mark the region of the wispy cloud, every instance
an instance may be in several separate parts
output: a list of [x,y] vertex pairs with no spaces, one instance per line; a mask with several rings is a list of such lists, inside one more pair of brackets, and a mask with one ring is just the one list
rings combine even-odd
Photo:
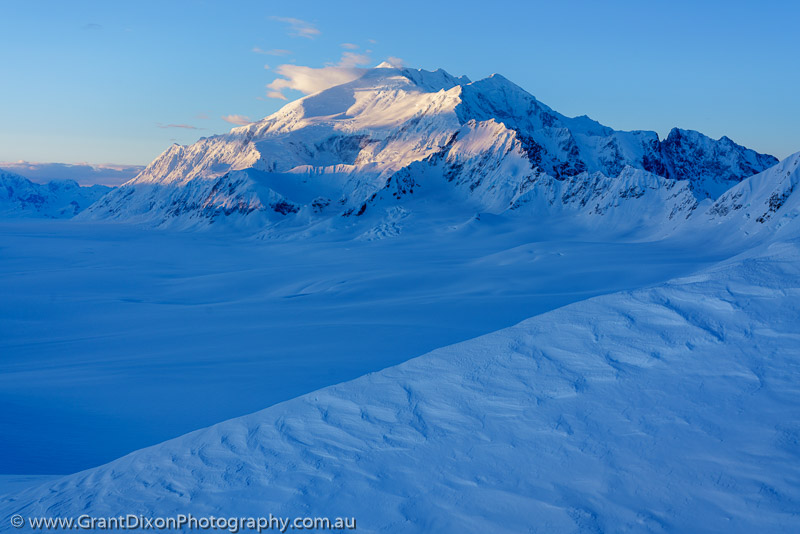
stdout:
[[344,52],[337,66],[344,68],[351,68],[356,67],[361,65],[365,65],[369,64],[371,60],[369,56],[365,54],[360,54],[353,52]]
[[253,122],[250,118],[240,115],[229,115],[225,116],[221,116],[223,120],[229,123],[239,125],[244,125],[249,124]]
[[195,117],[198,119],[205,120],[209,119],[209,116],[205,113],[198,113]]
[[321,33],[312,23],[300,19],[288,17],[270,17],[274,20],[287,24],[289,27],[289,35],[296,37],[302,37],[312,39]]
[[289,64],[280,65],[274,70],[283,78],[278,78],[266,86],[269,90],[266,97],[287,100],[287,96],[282,92],[287,89],[296,90],[306,94],[310,94],[351,81],[363,75],[367,69],[360,67],[370,62],[369,56],[352,52],[344,52],[338,64],[318,68]]
[[206,129],[187,124],[165,124],[157,123],[157,127],[164,129],[176,128],[194,130],[201,130]]
[[359,47],[358,45],[351,43],[341,43],[341,45],[340,46],[345,49],[352,50],[358,49]]
[[290,50],[282,49],[276,49],[264,50],[257,46],[252,48],[252,52],[259,54],[275,56],[286,56],[292,53]]
[[89,31],[96,30],[100,30],[103,28],[102,25],[95,23],[88,23],[83,26],[84,31],[85,30],[91,30]]
[[401,58],[391,56],[387,58],[387,62],[391,64],[392,66],[397,68],[401,68],[405,66],[405,61]]

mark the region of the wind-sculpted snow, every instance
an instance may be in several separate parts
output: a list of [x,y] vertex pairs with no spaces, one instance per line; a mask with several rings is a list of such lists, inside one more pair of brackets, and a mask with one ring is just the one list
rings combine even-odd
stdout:
[[651,288],[597,297],[530,319],[510,328],[446,348],[353,381],[333,386],[129,455],[112,463],[4,498],[0,507],[3,522],[12,514],[58,516],[140,514],[152,517],[184,513],[224,516],[274,515],[355,516],[362,532],[788,532],[800,529],[800,419],[794,408],[800,401],[800,242],[776,242],[694,275]]
[[[457,202],[495,213],[509,208],[517,187],[532,176],[549,176],[552,180],[536,180],[536,188],[584,175],[605,176],[607,190],[628,166],[687,184],[697,200],[717,196],[729,187],[777,162],[773,157],[755,153],[725,138],[715,141],[696,132],[675,129],[663,142],[654,131],[617,132],[584,116],[570,119],[556,112],[498,74],[476,82],[444,73],[384,66],[368,70],[361,78],[294,101],[269,117],[223,135],[205,138],[190,146],[173,145],[136,177],[86,212],[85,218],[135,220],[152,224],[191,227],[223,222],[242,225],[242,213],[247,213],[245,228],[267,230],[285,219],[296,219],[284,225],[297,229],[334,217],[363,215],[378,196],[394,193],[398,181],[419,164],[439,159],[457,163],[464,150],[483,164],[466,169],[457,166],[441,167],[455,187],[468,181],[471,187],[465,196],[456,189],[447,203]],[[238,181],[241,187],[214,189],[229,173],[240,171],[269,173],[258,181],[266,188],[255,192],[247,180]],[[289,184],[288,189],[318,190],[326,192],[291,197],[273,186],[272,181]],[[496,171],[490,194],[476,185],[483,170]],[[213,196],[215,205],[238,206],[242,209],[208,210],[204,197]],[[330,210],[312,210],[312,198],[328,198]],[[277,195],[296,209],[274,211]],[[393,202],[410,211],[406,194]],[[190,202],[176,210],[173,201],[184,197]],[[555,191],[541,191],[537,195],[553,195]],[[190,189],[185,195],[175,189]]]
[[46,184],[34,183],[19,175],[0,170],[0,217],[30,217],[53,218],[70,218],[79,213],[112,189],[101,185],[82,187],[75,182],[70,180],[52,181]]

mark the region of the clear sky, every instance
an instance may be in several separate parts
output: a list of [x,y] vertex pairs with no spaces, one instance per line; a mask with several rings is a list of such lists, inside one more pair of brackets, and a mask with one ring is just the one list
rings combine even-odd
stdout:
[[[281,65],[377,64],[388,57],[401,58],[408,66],[468,75],[473,81],[497,71],[524,88],[544,103],[567,115],[587,115],[617,129],[651,129],[663,136],[674,126],[699,130],[715,138],[725,135],[744,145],[782,158],[800,149],[800,38],[796,32],[800,13],[799,1],[606,1],[457,1],[216,1],[40,1],[0,2],[0,161],[147,164],[173,142],[188,144],[203,136],[226,132],[237,121],[264,118],[286,102],[268,96]],[[282,92],[292,99],[302,94],[289,89]]]

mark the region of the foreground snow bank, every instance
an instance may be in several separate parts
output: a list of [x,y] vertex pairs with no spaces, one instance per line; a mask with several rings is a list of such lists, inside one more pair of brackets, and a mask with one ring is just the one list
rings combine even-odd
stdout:
[[141,450],[111,463],[5,498],[0,504],[3,525],[12,514],[56,516],[142,514],[153,516],[180,514],[355,516],[359,532],[720,532],[785,532],[800,529],[800,419],[796,410],[800,398],[800,240],[763,247],[695,275],[652,288],[603,296],[574,304],[476,339],[441,349],[411,361]]

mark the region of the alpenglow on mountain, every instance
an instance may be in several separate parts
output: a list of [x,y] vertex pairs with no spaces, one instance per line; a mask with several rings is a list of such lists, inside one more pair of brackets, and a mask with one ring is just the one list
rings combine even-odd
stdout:
[[415,199],[444,195],[448,203],[466,205],[475,212],[500,213],[529,205],[563,208],[568,207],[600,215],[624,201],[652,196],[664,218],[687,218],[703,199],[714,199],[745,178],[774,165],[777,159],[740,146],[726,137],[715,141],[697,132],[673,129],[664,141],[653,131],[616,131],[585,116],[571,118],[561,115],[498,74],[472,83],[467,77],[457,78],[441,70],[433,72],[394,67],[384,62],[355,80],[294,101],[263,120],[231,130],[228,134],[204,138],[189,146],[173,145],[133,179],[92,206],[81,217],[100,219],[122,219],[152,224],[187,227],[225,220],[252,228],[307,225],[336,216],[358,217],[378,206],[388,213]]

